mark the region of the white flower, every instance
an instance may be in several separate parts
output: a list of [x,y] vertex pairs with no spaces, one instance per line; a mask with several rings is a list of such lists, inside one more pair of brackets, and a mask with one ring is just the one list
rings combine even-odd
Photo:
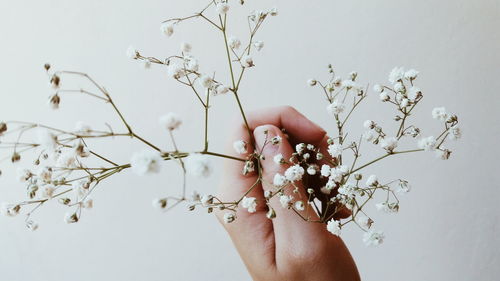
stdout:
[[185,42],[182,42],[180,47],[181,51],[181,52],[186,53],[187,53],[191,52],[192,48],[192,47],[189,43]]
[[79,181],[74,181],[72,184],[72,190],[76,197],[82,197],[86,195],[88,191],[90,186],[90,182],[87,180],[81,180]]
[[325,164],[323,164],[321,168],[321,176],[325,177],[329,177],[331,173],[331,167]]
[[41,198],[48,198],[48,199],[52,198],[53,194],[54,194],[55,188],[53,185],[48,184],[41,187]]
[[378,134],[373,130],[369,130],[365,132],[364,132],[362,136],[366,141],[371,142],[377,138]]
[[293,199],[294,198],[290,195],[281,195],[279,199],[280,203],[281,204],[283,208],[289,208]]
[[393,137],[388,137],[390,138],[385,138],[380,141],[380,146],[384,149],[390,152],[391,152],[396,148],[398,144],[398,140],[397,139]]
[[20,208],[21,208],[20,205],[16,205],[7,203],[3,202],[5,203],[2,203],[1,210],[4,215],[11,217],[13,217],[19,214]]
[[49,152],[53,152],[57,145],[58,139],[57,141],[57,136],[48,130],[44,129],[40,129],[39,131],[38,129],[38,141],[40,145],[41,148],[48,151]]
[[171,131],[177,129],[182,123],[182,121],[178,115],[174,113],[170,112],[164,115],[159,118],[159,124],[163,127]]
[[307,84],[312,87],[313,86],[315,86],[317,84],[317,80],[313,79],[309,79],[308,81],[307,79]]
[[354,81],[350,80],[343,80],[342,82],[342,86],[349,89],[353,88],[357,88],[358,87],[356,83]]
[[393,68],[389,75],[389,77],[388,79],[390,83],[394,84],[400,80],[403,79],[405,73],[403,68],[401,67],[397,67]]
[[257,41],[255,42],[254,43],[255,48],[256,46],[257,51],[261,51],[264,46],[264,42],[262,41]]
[[277,187],[281,187],[285,186],[288,182],[288,181],[285,176],[282,175],[278,173],[274,175],[273,181],[273,185]]
[[30,220],[26,222],[26,225],[28,229],[32,231],[36,231],[38,229],[39,225],[33,221],[31,220]]
[[251,67],[255,66],[252,56],[248,55],[244,55],[242,58],[242,64],[243,66],[248,68]]
[[277,164],[279,165],[285,163],[285,161],[284,156],[280,153],[278,154],[273,157],[273,161]]
[[379,98],[381,101],[385,102],[390,100],[390,96],[385,92],[381,92],[383,93],[380,93]]
[[327,106],[327,110],[330,115],[333,116],[334,116],[343,112],[345,108],[345,105],[341,102],[337,100],[334,100],[332,103]]
[[341,155],[343,150],[342,145],[336,144],[332,144],[328,146],[328,152],[333,158],[337,157]]
[[366,120],[363,124],[364,128],[369,129],[373,129],[376,125],[376,123],[374,121],[370,120]]
[[89,198],[85,199],[82,203],[82,207],[86,209],[92,209],[94,205],[93,204],[93,200],[92,198]]
[[206,177],[210,176],[212,170],[210,164],[209,157],[205,155],[197,153],[191,153],[186,159],[185,161],[187,172],[195,176],[200,177]]
[[152,202],[152,206],[157,209],[165,209],[167,206],[168,201],[164,198],[154,198]]
[[228,44],[231,49],[239,49],[241,45],[241,42],[238,38],[234,37],[230,37],[228,41]]
[[64,220],[67,224],[74,223],[78,222],[78,217],[76,213],[66,213],[64,219]]
[[376,84],[375,86],[374,84],[373,90],[377,93],[382,93],[384,90],[383,86],[379,85],[381,84]]
[[244,141],[240,140],[233,142],[233,147],[235,151],[239,154],[246,154],[248,152],[247,149],[247,143]]
[[201,75],[198,80],[200,85],[205,88],[210,89],[213,85],[213,79],[210,77],[206,75]]
[[301,180],[301,179],[304,174],[304,168],[303,168],[299,165],[295,165],[290,167],[285,171],[285,175],[286,179],[292,182]]
[[206,207],[213,203],[213,198],[215,198],[211,195],[209,194],[207,195],[203,195],[200,200],[200,201],[202,205],[202,206]]
[[296,210],[301,211],[303,211],[305,208],[304,203],[301,201],[296,201],[294,205]]
[[416,79],[419,73],[420,72],[414,69],[409,69],[411,70],[407,70],[404,74],[404,78],[409,80],[413,80]]
[[60,168],[72,168],[76,167],[76,156],[75,151],[69,151],[63,153],[58,157],[56,162],[56,166]]
[[271,142],[273,145],[277,145],[281,143],[282,141],[282,140],[281,136],[274,136],[271,140]]
[[401,180],[400,180],[398,184],[397,189],[395,191],[399,193],[408,193],[411,189],[411,187],[407,181]]
[[217,85],[217,86],[215,90],[215,94],[219,95],[220,94],[225,94],[229,92],[229,87],[228,87],[224,85],[221,84]]
[[440,149],[435,151],[435,156],[440,159],[444,160],[448,160],[451,154],[451,151],[447,149]]
[[421,149],[423,149],[426,151],[431,151],[435,149],[436,141],[436,140],[433,135],[428,137],[420,139],[418,143],[418,147]]
[[217,3],[216,8],[217,12],[221,15],[225,15],[229,10],[230,6],[227,3],[223,2],[219,2],[221,3]]
[[396,82],[398,83],[394,84],[394,86],[393,86],[395,91],[398,92],[404,92],[405,89],[403,84],[400,82]]
[[36,173],[38,178],[45,182],[50,182],[52,177],[52,170],[48,167],[40,167]]
[[304,143],[300,143],[296,145],[295,148],[296,152],[300,155],[302,155],[302,154],[306,148],[306,145]]
[[241,202],[243,208],[248,209],[246,210],[250,213],[252,213],[256,212],[256,208],[257,204],[256,199],[255,197],[248,197],[244,196]]
[[168,76],[174,78],[174,79],[178,79],[184,76],[185,74],[184,68],[179,65],[174,63],[171,63],[168,67]]
[[447,113],[445,108],[443,107],[437,107],[432,110],[432,117],[435,119],[437,119],[444,122],[448,119],[448,113]]
[[370,230],[366,232],[365,232],[363,236],[363,242],[364,242],[366,246],[376,246],[382,244],[385,238],[384,233],[380,231]]
[[399,210],[399,205],[396,203],[380,202],[382,203],[377,203],[375,206],[378,211],[382,211],[386,213],[397,213]]
[[378,183],[378,179],[376,175],[370,175],[367,180],[366,183],[367,186],[377,186],[379,182]]
[[341,233],[341,225],[340,221],[332,219],[327,223],[327,230],[331,233],[337,236],[339,236]]
[[461,130],[457,125],[453,125],[455,126],[450,127],[448,131],[449,133],[448,138],[452,140],[456,140],[460,139],[462,135],[462,131]]
[[92,131],[91,127],[87,124],[81,121],[80,121],[76,123],[75,127],[75,131],[76,133],[81,135],[86,136],[90,135]]
[[310,175],[316,175],[316,174],[318,170],[318,166],[314,164],[310,165],[307,169],[307,173]]
[[129,46],[126,51],[126,55],[131,59],[137,59],[139,57],[139,53],[133,46]]
[[355,220],[357,224],[363,228],[367,228],[366,229],[370,228],[373,222],[371,219],[366,216],[362,215],[358,215]]
[[173,35],[174,31],[174,24],[171,22],[165,22],[160,26],[160,30],[167,36],[169,37]]
[[411,87],[408,92],[408,99],[412,101],[414,101],[422,95],[420,88],[416,87]]
[[197,72],[199,69],[199,63],[197,59],[191,56],[184,56],[185,67],[188,71]]
[[21,182],[25,182],[33,176],[33,175],[30,170],[26,169],[18,168],[17,171],[17,179]]
[[236,215],[232,212],[226,212],[223,217],[224,222],[227,224],[232,222],[236,219]]
[[150,173],[158,173],[160,170],[160,164],[162,160],[160,153],[156,151],[148,150],[143,150],[145,151],[138,152],[134,154],[131,159],[131,167],[134,172],[138,175],[144,175]]
[[278,15],[278,11],[276,7],[273,7],[269,12],[270,15],[272,16],[276,16]]
[[404,99],[401,100],[400,105],[403,109],[404,108],[408,106],[409,104],[409,99],[404,98]]
[[349,182],[343,185],[338,189],[338,193],[343,195],[347,197],[348,198],[354,198],[357,192],[357,189],[355,185]]

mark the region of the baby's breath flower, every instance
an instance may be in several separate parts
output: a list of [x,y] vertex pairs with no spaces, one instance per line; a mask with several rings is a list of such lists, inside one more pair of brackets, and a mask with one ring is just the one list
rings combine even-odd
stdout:
[[257,41],[253,43],[255,44],[254,45],[257,50],[257,51],[261,51],[264,46],[264,42],[262,41]]
[[376,84],[375,86],[374,84],[373,90],[377,93],[382,93],[384,90],[383,86],[379,85],[381,84]]
[[455,125],[451,127],[450,127],[448,131],[449,133],[448,138],[452,140],[457,140],[461,138],[462,132],[460,128],[456,125]]
[[425,138],[420,139],[418,143],[418,147],[421,149],[423,149],[426,151],[431,151],[435,149],[436,141],[435,137],[434,136],[430,136]]
[[317,173],[319,169],[317,165],[313,164],[311,165],[309,165],[307,169],[307,173],[310,175],[316,175],[316,173]]
[[280,203],[283,208],[289,208],[291,205],[291,201],[292,203],[293,197],[290,195],[281,195],[279,198]]
[[169,37],[173,35],[174,31],[174,24],[171,22],[164,22],[160,27],[161,32],[165,34],[165,35]]
[[226,85],[219,84],[215,89],[215,94],[219,95],[220,94],[225,94],[229,92],[229,87],[225,86]]
[[275,137],[271,138],[271,144],[276,145],[280,144],[282,141],[282,140],[281,136],[273,136]]
[[36,174],[38,178],[45,182],[50,182],[52,177],[52,169],[48,167],[40,167],[37,172]]
[[76,123],[75,128],[75,132],[80,135],[85,136],[87,136],[91,134],[92,130],[90,126],[90,125],[87,124],[81,121],[80,121]]
[[278,11],[276,7],[273,7],[269,12],[270,15],[272,16],[276,16],[278,15]]
[[171,131],[177,129],[182,123],[182,121],[180,117],[176,114],[172,112],[170,112],[164,115],[159,118],[159,124],[166,129]]
[[278,154],[273,157],[273,160],[276,164],[281,165],[279,164],[284,164],[285,162],[284,156],[280,153]]
[[246,154],[248,152],[247,147],[247,143],[244,141],[240,140],[233,142],[233,147],[235,151],[239,154]]
[[246,208],[249,213],[253,213],[256,212],[257,202],[255,197],[248,197],[244,196],[241,202],[242,208]]
[[197,59],[195,57],[191,56],[187,55],[189,56],[184,56],[184,61],[186,70],[194,72],[197,72],[199,69],[199,63]]
[[389,138],[384,138],[380,141],[380,145],[381,147],[389,152],[391,152],[397,147],[398,143],[397,139],[394,137],[387,137]]
[[343,150],[342,145],[336,144],[332,144],[328,146],[328,152],[331,156],[335,158],[341,155]]
[[333,116],[334,116],[341,113],[345,110],[345,105],[341,102],[337,100],[334,100],[332,103],[327,106],[327,110],[330,115]]
[[171,63],[168,67],[168,76],[174,78],[174,79],[178,79],[184,76],[185,76],[185,72],[183,68],[179,65],[174,63]]
[[207,195],[203,195],[200,200],[200,201],[202,205],[202,206],[206,207],[212,204],[213,202],[213,198],[215,198],[211,195],[209,194]]
[[295,148],[296,152],[300,155],[302,155],[305,149],[306,149],[306,145],[304,143],[300,143],[296,145]]
[[313,79],[309,79],[307,82],[308,85],[311,86],[315,86],[317,84],[317,80]]
[[451,151],[447,149],[438,149],[440,150],[436,150],[435,154],[437,158],[444,160],[448,160],[451,154]]
[[419,73],[420,72],[414,69],[409,69],[411,70],[407,70],[404,74],[404,78],[408,80],[412,80],[416,79]]
[[287,178],[284,176],[278,173],[274,175],[273,181],[273,185],[277,187],[281,187],[285,186],[288,182]]
[[254,61],[251,55],[244,55],[242,58],[242,65],[245,67],[249,68],[255,66]]
[[139,56],[139,51],[132,46],[129,46],[126,51],[126,54],[128,58],[133,59],[137,59]]
[[21,168],[18,168],[17,171],[17,177],[20,182],[25,182],[30,179],[33,175],[30,170]]
[[50,96],[48,102],[50,108],[55,110],[59,108],[60,102],[60,96],[57,94],[53,94],[55,95]]
[[212,170],[210,164],[209,157],[205,155],[198,153],[191,153],[186,159],[185,161],[187,172],[197,177],[206,177],[210,176]]
[[180,47],[181,51],[181,52],[186,53],[190,53],[192,49],[192,47],[189,43],[185,42],[182,42]]
[[81,204],[82,208],[87,209],[92,209],[94,205],[93,203],[93,199],[91,198],[86,198]]
[[285,175],[286,179],[292,182],[301,180],[301,179],[304,174],[304,168],[303,168],[299,165],[295,165],[290,167],[285,171]]
[[157,209],[165,209],[167,206],[167,199],[163,198],[154,198],[152,202],[152,206]]
[[378,183],[378,179],[376,175],[370,175],[367,180],[366,183],[366,185],[370,187],[371,186],[378,186],[379,182]]
[[341,225],[340,221],[332,219],[327,223],[327,230],[331,233],[337,236],[339,236],[341,233]]
[[236,215],[232,212],[226,212],[223,217],[224,222],[227,224],[232,222],[236,219]]
[[296,210],[301,211],[303,211],[305,208],[304,203],[301,201],[296,201],[294,205]]
[[376,125],[376,123],[372,120],[367,120],[363,123],[363,127],[367,129],[373,129]]
[[325,164],[323,164],[321,168],[321,176],[325,177],[329,177],[331,173],[331,167]]
[[364,233],[363,238],[363,242],[364,242],[366,246],[376,246],[382,244],[385,238],[384,232],[372,230],[368,230],[368,231]]
[[370,228],[373,223],[373,221],[369,218],[366,216],[362,215],[358,215],[355,220],[358,225],[363,228],[368,229]]
[[379,98],[382,102],[385,102],[390,100],[390,96],[385,92],[381,92],[383,93],[380,93]]
[[0,136],[7,131],[8,127],[6,123],[4,122],[0,122]]
[[365,131],[362,136],[364,140],[369,141],[367,142],[371,142],[373,141],[377,138],[378,134],[373,130],[367,130],[369,131]]
[[79,219],[76,213],[66,213],[64,219],[64,221],[68,224],[74,223],[78,222]]
[[386,213],[395,213],[399,211],[399,205],[396,203],[380,202],[382,203],[377,203],[375,206],[378,211],[382,211]]
[[397,67],[393,68],[389,75],[389,77],[388,79],[390,83],[394,84],[400,80],[402,80],[404,76],[404,69],[401,67]]
[[241,44],[241,42],[238,38],[234,37],[230,37],[228,41],[228,44],[230,48],[235,50],[240,48]]
[[444,122],[448,119],[448,113],[447,113],[445,108],[443,107],[437,107],[432,110],[432,117],[441,121]]
[[403,84],[400,82],[396,82],[393,87],[395,88],[393,89],[397,92],[404,92],[405,88]]
[[30,220],[26,222],[26,226],[29,230],[34,231],[36,231],[39,227],[39,225],[33,221],[31,220]]
[[200,85],[205,88],[209,89],[212,88],[214,82],[212,78],[206,75],[201,75],[198,79]]
[[160,153],[156,151],[148,150],[143,150],[132,155],[131,161],[131,167],[134,172],[138,175],[144,175],[152,173],[158,173],[160,170],[160,164],[162,160]]
[[422,95],[420,88],[413,86],[415,87],[411,87],[408,91],[408,99],[412,101],[414,101],[420,98]]
[[411,189],[411,187],[408,182],[404,180],[400,180],[395,191],[399,193],[408,193]]
[[216,4],[216,8],[217,12],[221,15],[224,15],[229,11],[230,7],[227,3],[223,2],[221,2]]

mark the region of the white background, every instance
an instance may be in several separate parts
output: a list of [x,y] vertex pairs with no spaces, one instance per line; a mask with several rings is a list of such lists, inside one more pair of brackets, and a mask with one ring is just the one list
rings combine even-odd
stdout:
[[[243,38],[246,33],[244,16],[250,9],[278,7],[281,15],[269,20],[257,37],[267,45],[255,58],[257,67],[251,70],[242,85],[241,94],[246,108],[251,109],[286,104],[294,106],[314,121],[331,130],[334,124],[324,110],[326,104],[320,92],[306,86],[305,81],[312,77],[327,79],[326,65],[331,62],[340,75],[357,69],[361,83],[385,82],[389,71],[397,64],[421,70],[418,84],[426,94],[421,106],[415,113],[415,123],[425,128],[424,134],[432,134],[441,129],[429,114],[433,107],[443,105],[459,115],[464,134],[463,140],[449,147],[455,150],[448,162],[435,159],[432,154],[409,155],[404,159],[389,159],[366,173],[377,173],[382,178],[404,177],[412,183],[413,191],[403,198],[400,215],[375,215],[377,227],[385,231],[387,238],[383,247],[365,248],[355,228],[345,231],[344,238],[358,264],[363,280],[495,280],[499,274],[500,224],[498,167],[500,62],[500,2],[496,0],[344,1],[268,1],[258,0],[243,8],[233,5],[231,33]],[[37,121],[71,130],[76,121],[85,121],[102,130],[106,121],[117,129],[121,127],[108,106],[87,98],[65,95],[59,111],[52,111],[44,104],[50,92],[42,66],[50,61],[54,68],[88,72],[107,87],[127,118],[139,133],[165,148],[170,144],[157,123],[157,116],[174,110],[184,117],[185,125],[177,134],[183,150],[201,149],[202,111],[191,93],[166,77],[166,69],[158,66],[146,71],[124,55],[130,43],[146,54],[164,57],[176,53],[182,40],[193,43],[193,53],[202,61],[202,70],[227,77],[221,36],[200,21],[182,24],[173,38],[167,39],[159,31],[159,23],[166,18],[190,14],[204,5],[206,1],[88,1],[1,1],[0,5],[0,120]],[[142,178],[125,171],[103,183],[94,195],[95,209],[85,213],[80,223],[69,226],[63,223],[64,208],[55,202],[43,207],[34,217],[41,226],[34,234],[25,229],[22,218],[0,218],[0,279],[9,281],[110,280],[250,280],[229,239],[213,216],[201,212],[189,213],[182,207],[164,215],[150,206],[151,198],[177,193],[181,184],[178,166],[167,163],[160,175]],[[213,150],[222,151],[227,134],[227,125],[236,114],[234,99],[225,95],[214,100],[210,139]],[[391,127],[392,110],[373,95],[352,120],[353,135],[360,133],[362,121],[370,117]],[[139,143],[123,139],[95,143],[95,150],[126,164],[132,152],[143,148]],[[4,173],[0,179],[0,201],[14,201],[24,198],[24,187],[13,179],[14,168],[7,162],[1,162]],[[219,170],[207,181],[189,181],[190,187],[205,193],[214,192],[221,175]],[[85,85],[77,80],[62,81],[75,88]],[[365,155],[376,155],[381,152],[375,149]],[[30,164],[28,159],[19,165]]]

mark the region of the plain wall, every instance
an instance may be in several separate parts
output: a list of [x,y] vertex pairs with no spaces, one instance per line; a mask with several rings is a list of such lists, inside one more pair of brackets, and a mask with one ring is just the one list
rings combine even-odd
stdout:
[[[411,182],[414,190],[402,199],[400,214],[394,215],[376,214],[377,226],[385,231],[387,238],[381,247],[366,249],[361,240],[361,233],[352,227],[343,236],[357,263],[364,280],[416,280],[437,281],[496,280],[500,274],[500,224],[498,166],[500,128],[498,118],[500,77],[500,2],[496,0],[448,0],[310,1],[258,0],[242,9],[233,4],[232,33],[242,38],[246,31],[242,15],[254,8],[278,7],[280,16],[269,19],[257,37],[267,45],[255,58],[257,67],[251,70],[242,85],[241,94],[244,105],[248,110],[279,105],[292,105],[316,122],[333,132],[334,124],[326,112],[322,94],[304,83],[311,77],[327,79],[326,65],[331,62],[341,76],[357,69],[361,83],[386,82],[388,71],[400,65],[421,70],[418,84],[424,91],[425,97],[415,115],[415,121],[430,134],[440,129],[429,113],[433,107],[444,105],[459,116],[464,133],[463,139],[449,147],[455,151],[449,161],[438,160],[428,153],[409,155],[403,159],[389,159],[370,171],[388,179],[403,177]],[[165,68],[155,67],[146,71],[125,56],[126,47],[133,45],[146,54],[165,57],[177,51],[181,40],[192,42],[194,54],[201,59],[203,71],[227,74],[221,36],[199,21],[183,24],[172,38],[166,39],[159,31],[159,22],[170,17],[188,15],[203,6],[208,1],[106,1],[88,0],[1,1],[0,6],[0,119],[34,121],[71,129],[76,121],[84,121],[102,129],[105,121],[120,129],[120,124],[107,105],[80,96],[64,97],[59,111],[51,111],[45,104],[50,91],[42,65],[49,61],[55,69],[79,70],[90,74],[107,88],[132,125],[144,136],[165,147],[170,144],[164,131],[158,128],[157,117],[171,110],[183,115],[185,124],[177,134],[183,150],[201,149],[203,115],[199,105],[190,92],[167,77]],[[149,177],[139,177],[127,172],[113,177],[102,184],[94,194],[95,208],[86,213],[78,224],[66,225],[63,220],[65,209],[55,202],[43,207],[33,216],[41,228],[33,234],[24,227],[23,218],[0,217],[0,279],[9,281],[104,280],[251,280],[229,239],[214,217],[199,211],[190,213],[182,206],[169,213],[161,213],[151,207],[151,198],[178,193],[181,182],[178,166],[166,163],[161,174]],[[238,111],[230,95],[214,99],[210,138],[214,150],[222,151],[230,119]],[[352,118],[352,132],[360,133],[364,119],[389,120],[393,113],[373,96]],[[94,142],[95,149],[124,164],[129,160],[131,152],[143,148],[138,142],[124,140]],[[0,179],[0,201],[23,200],[24,186],[13,179],[14,168],[7,162],[1,162],[4,173]],[[209,180],[189,180],[189,187],[204,193],[214,192],[221,173],[218,168]],[[76,88],[84,85],[77,80],[67,81]]]

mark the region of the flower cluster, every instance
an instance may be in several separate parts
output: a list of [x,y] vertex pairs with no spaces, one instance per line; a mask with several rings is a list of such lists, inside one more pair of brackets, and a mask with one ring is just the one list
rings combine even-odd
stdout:
[[[204,113],[204,136],[199,151],[184,151],[177,145],[175,135],[182,129],[183,121],[177,113],[167,112],[158,119],[158,125],[171,140],[171,149],[154,144],[136,133],[120,110],[108,91],[87,74],[73,71],[53,71],[50,63],[44,66],[51,89],[48,104],[53,109],[58,109],[65,95],[84,95],[107,103],[121,123],[121,128],[96,129],[83,122],[77,122],[74,130],[65,130],[37,123],[16,121],[0,122],[1,148],[9,151],[8,160],[18,166],[25,157],[33,161],[33,165],[27,168],[19,167],[18,178],[26,187],[26,197],[23,202],[2,204],[2,213],[10,217],[26,213],[26,227],[35,231],[39,225],[31,217],[46,201],[55,200],[69,208],[63,218],[66,223],[75,223],[81,220],[83,211],[93,208],[92,191],[106,179],[128,169],[141,176],[160,172],[164,161],[174,161],[183,175],[183,184],[178,195],[152,199],[152,205],[161,210],[168,210],[184,202],[190,210],[205,208],[209,213],[216,209],[224,212],[223,219],[226,224],[237,220],[237,210],[242,209],[254,214],[258,207],[266,207],[268,219],[275,219],[277,215],[269,202],[273,198],[279,201],[281,207],[295,213],[305,221],[323,223],[326,230],[338,236],[349,222],[357,225],[364,233],[362,239],[366,245],[380,245],[385,238],[384,233],[371,227],[376,221],[365,209],[369,202],[376,201],[375,208],[383,213],[397,213],[400,207],[399,194],[411,191],[409,183],[403,179],[384,180],[365,171],[370,166],[388,157],[432,150],[440,159],[449,159],[452,150],[444,146],[445,141],[459,139],[461,135],[457,116],[448,112],[443,106],[432,110],[432,117],[443,124],[443,130],[437,134],[422,135],[423,130],[409,121],[414,109],[423,99],[423,92],[414,85],[420,72],[397,67],[390,72],[387,85],[376,84],[371,91],[359,81],[357,72],[351,72],[344,78],[337,76],[332,66],[328,65],[329,79],[326,83],[313,78],[307,81],[308,86],[319,88],[326,99],[326,112],[337,127],[324,148],[307,143],[297,143],[291,155],[278,154],[265,158],[263,153],[265,146],[282,146],[283,138],[266,133],[263,147],[254,147],[254,143],[241,140],[232,143],[237,157],[212,151],[209,142],[209,116],[212,110],[211,99],[231,97],[235,100],[251,139],[253,134],[247,122],[245,111],[240,99],[241,83],[247,73],[259,65],[258,52],[264,48],[264,42],[257,39],[258,32],[266,20],[279,14],[276,9],[252,11],[247,17],[249,31],[245,38],[228,33],[228,18],[235,7],[230,1],[217,0],[209,2],[202,10],[190,16],[170,19],[161,23],[160,30],[167,38],[175,35],[184,22],[197,19],[210,26],[219,33],[229,72],[229,77],[219,77],[215,69],[205,69],[191,44],[183,41],[177,53],[163,58],[148,56],[132,46],[126,50],[126,55],[148,69],[156,66],[163,69],[166,77],[191,90],[194,100]],[[216,195],[193,193],[188,197],[186,176],[209,177],[214,169],[211,163],[211,157],[220,157],[243,163],[242,175],[258,174],[258,181],[247,188],[248,192],[232,201],[222,201]],[[394,117],[395,129],[379,120],[366,120],[362,125],[366,131],[357,139],[347,132],[347,124],[355,109],[371,95],[383,103],[390,105],[396,113]],[[92,150],[86,139],[122,138],[134,138],[144,146],[142,150],[130,154],[130,163],[120,163]],[[270,189],[265,191],[265,203],[249,196],[251,190],[262,182],[262,161],[270,161],[284,172],[274,174]],[[380,151],[380,156],[360,164],[362,142],[372,143],[372,149]],[[65,84],[68,75],[90,82],[90,89],[77,89]],[[409,138],[414,145],[404,149],[403,138]],[[27,137],[32,130],[38,134],[36,141]],[[346,219],[339,215],[347,210],[350,215]]]

